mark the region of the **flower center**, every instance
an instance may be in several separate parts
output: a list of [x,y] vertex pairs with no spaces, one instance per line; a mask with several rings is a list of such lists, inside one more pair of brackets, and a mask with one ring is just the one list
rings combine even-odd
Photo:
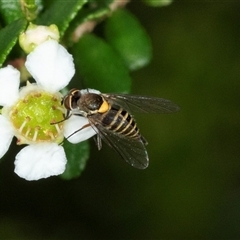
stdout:
[[28,94],[18,101],[16,105],[12,108],[10,114],[10,118],[17,132],[18,144],[23,144],[27,143],[47,141],[56,142],[61,142],[63,139],[63,132],[62,134],[63,123],[56,123],[63,120],[63,112],[61,104],[61,100],[59,96],[44,92],[43,90],[35,90]]

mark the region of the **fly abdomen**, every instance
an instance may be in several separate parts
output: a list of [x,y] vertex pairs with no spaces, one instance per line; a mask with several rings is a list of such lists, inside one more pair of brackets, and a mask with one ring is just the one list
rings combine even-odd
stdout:
[[111,107],[111,109],[107,112],[105,117],[103,118],[102,122],[105,126],[108,129],[119,134],[120,134],[131,137],[132,138],[136,138],[140,137],[139,132],[139,130],[132,116],[126,111],[121,108],[117,109],[118,108]]

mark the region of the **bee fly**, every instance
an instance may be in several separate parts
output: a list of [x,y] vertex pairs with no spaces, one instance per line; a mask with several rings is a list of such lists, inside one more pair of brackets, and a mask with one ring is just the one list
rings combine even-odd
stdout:
[[180,108],[169,100],[158,98],[143,96],[139,96],[123,94],[103,94],[96,90],[92,89],[79,90],[74,88],[63,98],[63,104],[67,111],[65,118],[66,120],[72,115],[82,116],[88,119],[89,123],[71,134],[68,138],[85,128],[90,126],[97,132],[97,146],[100,151],[102,145],[101,140],[107,143],[111,147],[116,150],[125,161],[134,167],[140,169],[144,169],[148,167],[149,161],[148,154],[145,146],[147,142],[144,137],[140,134],[139,130],[131,112],[150,113],[172,113],[178,111]]

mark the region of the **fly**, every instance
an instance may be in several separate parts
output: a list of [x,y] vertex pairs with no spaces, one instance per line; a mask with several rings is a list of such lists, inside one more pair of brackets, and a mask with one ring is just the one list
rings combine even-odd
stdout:
[[167,99],[143,96],[123,94],[105,94],[93,89],[89,89],[79,90],[74,88],[68,92],[68,93],[63,99],[63,104],[67,111],[65,118],[66,120],[72,115],[81,116],[87,118],[89,123],[70,135],[69,137],[82,130],[83,128],[91,126],[97,133],[97,146],[100,151],[102,146],[101,139],[120,154],[120,156],[128,163],[134,167],[140,169],[144,169],[148,167],[149,161],[148,154],[146,148],[147,142],[140,132],[135,120],[131,114],[132,112],[147,113],[172,113],[180,110],[179,106]]

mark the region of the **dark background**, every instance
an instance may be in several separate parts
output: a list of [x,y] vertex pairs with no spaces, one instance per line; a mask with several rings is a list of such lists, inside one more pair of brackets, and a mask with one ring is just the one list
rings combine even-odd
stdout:
[[143,171],[132,168],[121,160],[117,154],[104,145],[103,150],[98,152],[92,140],[91,157],[85,170],[79,180],[65,181],[55,177],[35,182],[29,182],[18,177],[13,171],[14,157],[19,150],[11,149],[1,164],[0,173],[0,239],[92,239],[96,238],[109,239],[219,239],[240,238],[240,111],[239,107],[240,69],[240,3],[236,1],[175,1],[171,6],[162,8],[150,8],[134,0],[128,7],[139,19],[151,37],[153,45],[153,60],[150,65],[132,74],[134,80],[132,92],[138,94],[157,96],[170,99],[181,106],[181,112],[170,115],[137,115],[138,125],[149,143],[148,148],[150,159],[150,167]]

